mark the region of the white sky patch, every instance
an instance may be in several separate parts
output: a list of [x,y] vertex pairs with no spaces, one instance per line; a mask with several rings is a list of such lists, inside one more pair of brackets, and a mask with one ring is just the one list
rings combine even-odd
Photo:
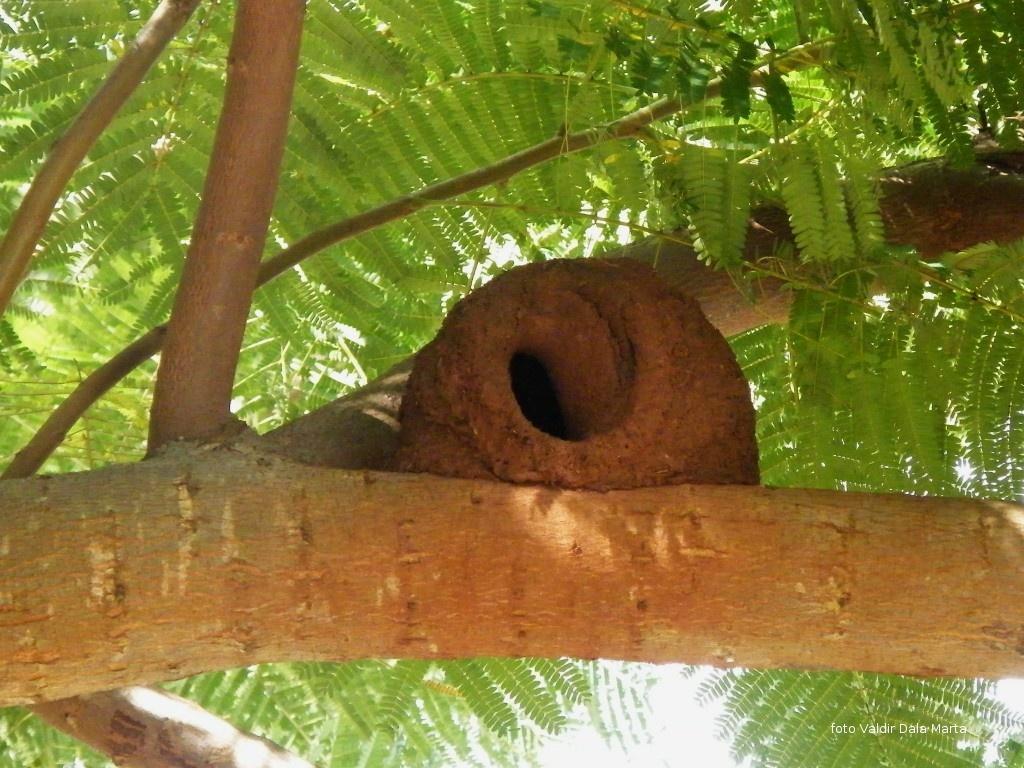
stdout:
[[540,750],[538,764],[547,768],[562,768],[568,765],[583,765],[595,767],[663,768],[667,766],[699,766],[703,768],[740,768],[729,755],[729,746],[716,738],[716,718],[721,712],[721,707],[713,703],[704,708],[696,703],[696,692],[704,677],[702,672],[685,678],[682,665],[662,665],[653,670],[657,680],[650,693],[651,712],[649,743],[634,748],[628,754],[605,743],[600,735],[590,728],[585,727],[570,731],[542,746]]
[[625,245],[631,242],[633,238],[632,229],[629,225],[629,215],[630,211],[627,209],[620,212],[619,217],[620,222],[624,222],[616,228],[616,236],[617,240],[620,245]]
[[[618,212],[617,225],[616,220],[611,218],[611,213],[607,207],[593,212],[588,203],[584,202],[580,210],[586,215],[592,215],[597,217],[590,226],[584,231],[583,255],[587,257],[592,256],[596,246],[607,239],[608,230],[614,227],[614,238],[619,245],[625,245],[632,242],[635,238],[630,215],[630,209],[623,209]],[[640,212],[636,222],[642,226],[646,224],[646,212]]]
[[365,346],[366,340],[363,334],[356,328],[347,324],[339,322],[334,322],[334,329],[342,338],[359,346]]
[[752,404],[755,410],[756,411],[760,409],[766,401],[766,397],[760,393],[756,384],[750,381],[749,386]]
[[30,312],[38,315],[47,317],[55,315],[56,312],[54,306],[49,302],[37,297],[29,297],[26,302]]
[[[494,266],[501,270],[525,264],[526,260],[518,244],[511,235],[505,234],[500,239],[487,237],[485,243],[489,259]],[[472,263],[467,263],[467,278],[472,268]]]
[[958,479],[962,482],[967,482],[973,479],[976,474],[976,470],[965,457],[960,457],[955,465],[955,469]]
[[1011,709],[1019,716],[1024,717],[1024,678],[1007,678],[996,682],[996,698],[1006,706]]
[[[668,766],[699,766],[703,768],[743,768],[749,763],[737,763],[729,754],[729,745],[716,737],[717,730],[716,719],[722,712],[721,704],[713,703],[703,707],[696,702],[696,692],[709,669],[684,678],[681,665],[662,665],[651,670],[657,680],[650,693],[651,714],[649,743],[634,748],[627,753],[605,743],[600,735],[590,727],[582,727],[568,732],[544,744],[540,749],[538,764],[546,768],[561,768],[567,765],[585,765],[597,768],[664,768]],[[995,697],[1018,716],[1024,717],[1024,679],[1008,678],[996,682]]]
[[335,370],[329,370],[326,375],[332,380],[350,389],[354,389],[366,383],[365,373],[362,377],[353,371]]
[[167,134],[163,134],[156,139],[151,145],[151,149],[157,158],[161,158],[165,156],[172,150],[179,139],[179,138],[174,132]]

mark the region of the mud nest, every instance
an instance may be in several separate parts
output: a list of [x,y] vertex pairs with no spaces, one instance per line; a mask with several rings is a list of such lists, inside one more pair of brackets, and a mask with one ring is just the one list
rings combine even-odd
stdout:
[[704,316],[694,300],[666,286],[649,267],[627,260],[552,261],[513,269],[466,297],[450,311],[438,336],[418,354],[402,405],[397,469],[468,478],[485,478],[577,488],[607,489],[683,483],[759,483],[753,411],[748,386],[726,341]]

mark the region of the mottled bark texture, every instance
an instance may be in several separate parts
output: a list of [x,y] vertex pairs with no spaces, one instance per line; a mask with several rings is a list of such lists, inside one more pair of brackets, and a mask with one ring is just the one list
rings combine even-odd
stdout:
[[133,686],[127,688],[37,704],[32,710],[49,723],[108,755],[119,766],[138,766],[142,768],[313,768],[312,764],[267,740],[239,730],[190,701],[162,690]]
[[913,246],[927,259],[946,251],[957,251],[985,241],[1005,243],[1024,237],[1024,153],[990,151],[978,154],[976,163],[963,169],[944,162],[930,160],[886,171],[878,181],[883,204],[881,208],[887,239],[894,244]]
[[[972,166],[956,167],[943,160],[928,160],[884,171],[877,182],[886,241],[893,245],[917,248],[925,259],[985,242],[1007,243],[1024,237],[1024,152],[980,152]],[[665,280],[695,297],[712,323],[727,337],[767,323],[785,323],[793,292],[785,281],[767,276],[739,283],[733,275],[703,265],[693,248],[679,241],[654,238],[624,247],[621,255],[654,265]],[[751,265],[782,250],[798,252],[785,208],[762,206],[752,210],[743,257]],[[679,239],[685,239],[685,233],[676,233]]]
[[927,675],[1021,676],[1024,669],[1024,507],[1006,503],[741,486],[670,486],[598,493],[446,478],[315,468],[235,449],[175,450],[158,459],[88,473],[0,482],[0,704],[49,699],[267,661],[379,657],[572,656],[752,666],[851,669]]

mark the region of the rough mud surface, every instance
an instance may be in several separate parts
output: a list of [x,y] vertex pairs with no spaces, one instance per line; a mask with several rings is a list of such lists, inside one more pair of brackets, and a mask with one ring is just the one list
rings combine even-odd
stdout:
[[676,483],[759,483],[753,412],[748,386],[724,338],[704,317],[695,301],[665,286],[651,268],[626,259],[553,261],[511,269],[455,305],[437,337],[418,354],[403,400],[397,469],[452,476],[595,489],[629,488]]

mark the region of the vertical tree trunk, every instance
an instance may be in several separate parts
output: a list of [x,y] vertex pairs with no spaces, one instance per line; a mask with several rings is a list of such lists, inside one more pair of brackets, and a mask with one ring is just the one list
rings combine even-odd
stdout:
[[240,0],[229,57],[226,93],[201,203],[170,321],[155,390],[150,427],[150,450],[175,438],[202,439],[216,435],[230,420],[229,408],[237,358],[257,278],[283,152],[299,50],[304,0]]

